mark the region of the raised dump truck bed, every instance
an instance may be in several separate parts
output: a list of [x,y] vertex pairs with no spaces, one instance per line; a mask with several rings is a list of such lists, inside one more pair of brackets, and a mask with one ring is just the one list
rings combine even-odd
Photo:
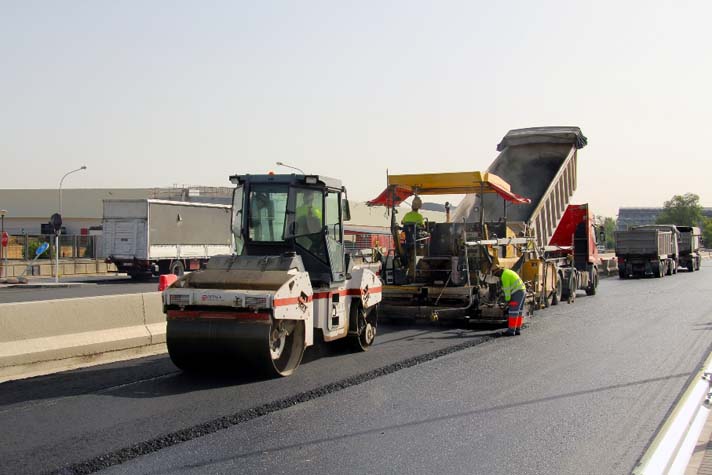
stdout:
[[[495,202],[494,197],[484,196],[485,222],[495,222],[506,217],[508,223],[519,222],[533,233],[539,246],[547,245],[566,209],[577,185],[577,150],[588,144],[579,127],[535,127],[509,131],[496,148],[500,153],[487,170],[508,182],[513,190],[531,200],[530,204],[504,208]],[[473,194],[465,197],[458,207],[453,218],[453,222],[479,222],[480,198]]]

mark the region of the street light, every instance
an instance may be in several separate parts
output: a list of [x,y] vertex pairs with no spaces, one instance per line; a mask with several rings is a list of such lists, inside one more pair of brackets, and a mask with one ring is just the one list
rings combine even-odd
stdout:
[[276,165],[293,169],[299,171],[302,175],[306,175],[306,173],[302,170],[301,169],[284,163],[280,161],[276,162]]
[[[4,276],[7,271],[5,270],[7,266],[7,255],[4,256],[4,261],[3,260],[3,256],[5,252],[4,246],[0,246],[0,261],[1,261],[5,262],[0,273],[0,278]],[[4,218],[8,211],[4,209],[0,209],[0,237],[4,235]]]
[[73,173],[81,171],[86,169],[88,168],[84,165],[77,169],[67,172],[61,179],[59,185],[59,213],[61,216],[62,212],[62,185],[65,178],[69,175]]
[[[59,183],[59,187],[58,191],[59,197],[59,214],[61,217],[62,211],[62,185],[65,178],[69,175],[76,172],[82,171],[88,168],[84,165],[79,168],[72,170],[64,174]],[[56,256],[55,265],[55,282],[58,283],[59,281],[59,237],[61,233],[61,228],[55,233],[55,252]]]

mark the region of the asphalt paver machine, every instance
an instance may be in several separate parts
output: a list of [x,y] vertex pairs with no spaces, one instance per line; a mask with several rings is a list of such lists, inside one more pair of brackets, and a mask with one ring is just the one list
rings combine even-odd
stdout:
[[[540,256],[533,236],[528,235],[526,226],[506,220],[508,206],[528,204],[529,199],[512,192],[508,183],[493,173],[474,172],[389,175],[387,189],[368,204],[390,207],[392,228],[396,248],[384,258],[382,274],[385,284],[383,292],[382,314],[388,318],[429,319],[433,321],[458,319],[503,322],[506,318],[506,308],[499,279],[492,274],[493,266],[511,268],[519,273],[528,286],[527,307],[529,314],[544,294],[553,292],[555,284],[555,271],[546,272],[547,263]],[[487,222],[484,208],[478,209],[478,219],[458,222],[426,222],[423,226],[399,224],[397,216],[398,205],[411,196],[470,194],[498,197],[499,219]]]

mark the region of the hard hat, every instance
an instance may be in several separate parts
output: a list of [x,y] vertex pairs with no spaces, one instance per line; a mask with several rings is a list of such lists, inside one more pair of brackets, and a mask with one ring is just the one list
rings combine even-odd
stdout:
[[417,210],[421,208],[422,206],[422,200],[417,196],[415,196],[412,201],[412,202],[411,206],[413,210]]

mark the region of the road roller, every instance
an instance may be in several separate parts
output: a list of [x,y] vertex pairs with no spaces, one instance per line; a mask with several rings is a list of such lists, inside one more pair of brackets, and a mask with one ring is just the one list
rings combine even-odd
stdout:
[[299,366],[306,348],[318,341],[349,339],[355,350],[365,352],[373,343],[376,335],[382,287],[379,277],[370,269],[357,265],[345,251],[343,223],[351,218],[346,191],[339,180],[317,175],[268,175],[234,175],[229,178],[234,185],[231,226],[234,239],[234,254],[213,256],[204,269],[184,275],[163,291],[163,305],[167,320],[167,348],[173,364],[186,371],[200,370],[216,361],[238,369],[248,369],[272,376],[290,376]]

